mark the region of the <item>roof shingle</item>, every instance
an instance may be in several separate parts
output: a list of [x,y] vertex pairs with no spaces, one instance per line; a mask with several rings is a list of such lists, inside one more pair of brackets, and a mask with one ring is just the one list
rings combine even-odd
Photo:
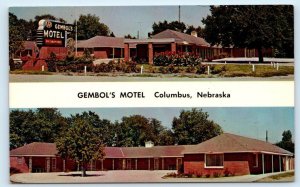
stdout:
[[197,37],[190,35],[179,32],[172,30],[168,29],[166,30],[161,32],[151,37],[156,39],[163,38],[174,38],[177,44],[178,43],[186,43],[193,44],[201,46],[209,46],[211,45],[202,38],[201,37]]
[[[184,145],[162,146],[156,146],[148,148],[144,147],[105,147],[104,151],[105,151],[107,158],[132,158],[155,157],[181,157],[185,154],[210,153],[220,153],[243,152],[263,152],[276,154],[289,155],[293,155],[292,153],[279,147],[267,142],[255,139],[231,134],[227,133],[223,133],[223,134],[196,145]],[[44,155],[53,156],[57,155],[58,152],[54,143],[33,142],[33,143],[28,144],[10,151],[10,156],[40,155],[40,156]]]

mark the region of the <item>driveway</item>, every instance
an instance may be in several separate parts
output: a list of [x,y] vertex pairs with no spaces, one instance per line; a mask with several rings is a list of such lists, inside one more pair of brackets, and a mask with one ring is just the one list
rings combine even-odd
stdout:
[[116,170],[114,171],[89,171],[86,173],[90,176],[85,177],[81,177],[79,172],[73,172],[65,173],[61,172],[49,173],[25,173],[12,175],[10,178],[11,181],[17,183],[128,183],[132,182],[149,183],[159,183],[163,182],[167,183],[182,182],[188,183],[186,182],[253,182],[258,180],[278,173],[258,175],[249,175],[229,177],[211,178],[162,178],[165,174],[170,172],[174,172],[176,171],[162,170],[158,171],[138,170],[126,170],[128,171],[120,170]]
[[203,78],[177,77],[170,75],[159,75],[156,77],[147,77],[125,76],[78,76],[80,75],[74,76],[69,76],[60,74],[48,75],[37,75],[15,74],[9,74],[9,82],[146,82],[177,81],[294,81],[294,75],[283,76],[265,77],[225,77]]

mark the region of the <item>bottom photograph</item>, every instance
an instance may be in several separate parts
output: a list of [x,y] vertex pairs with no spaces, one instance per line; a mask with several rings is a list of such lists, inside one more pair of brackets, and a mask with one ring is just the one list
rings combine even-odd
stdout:
[[211,107],[187,108],[149,107],[147,108],[10,108],[10,183],[140,183],[158,183],[223,182],[294,182],[294,107]]

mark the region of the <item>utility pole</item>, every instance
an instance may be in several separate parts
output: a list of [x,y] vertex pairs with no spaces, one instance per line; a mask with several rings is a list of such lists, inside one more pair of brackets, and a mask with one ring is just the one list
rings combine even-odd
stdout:
[[75,57],[77,57],[77,19],[75,19]]
[[181,9],[180,11],[181,7],[179,4],[179,19],[178,20],[180,24],[181,21]]

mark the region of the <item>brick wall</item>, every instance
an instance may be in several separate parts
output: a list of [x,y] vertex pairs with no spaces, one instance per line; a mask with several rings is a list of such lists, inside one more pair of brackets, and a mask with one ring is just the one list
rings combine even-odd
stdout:
[[221,175],[223,175],[225,171],[229,171],[231,173],[235,175],[243,175],[250,174],[249,162],[249,155],[246,153],[240,153],[242,154],[237,153],[235,154],[224,154],[224,167],[222,168],[205,168],[204,159],[204,154],[185,155],[184,160],[184,173],[189,173],[205,175],[208,174],[213,175],[214,173],[218,173]]
[[10,157],[10,169],[11,173],[28,173],[29,171],[28,164],[26,162],[24,157]]

